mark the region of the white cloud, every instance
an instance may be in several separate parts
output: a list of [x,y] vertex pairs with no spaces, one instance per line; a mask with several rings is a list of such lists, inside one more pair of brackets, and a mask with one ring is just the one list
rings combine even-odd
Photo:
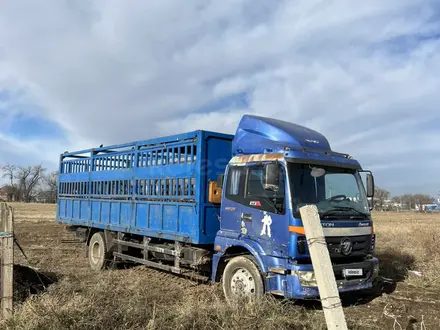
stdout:
[[[410,173],[414,166],[424,166],[431,183],[434,165],[430,160],[440,141],[440,130],[426,130],[426,120],[439,120],[440,44],[437,38],[425,38],[419,42],[413,38],[438,33],[434,18],[438,11],[434,1],[399,0],[358,2],[354,5],[352,1],[282,1],[274,2],[245,0],[211,1],[189,1],[133,1],[128,4],[117,1],[60,2],[52,1],[41,3],[14,1],[3,4],[0,16],[0,89],[25,91],[25,100],[40,106],[31,108],[21,107],[20,112],[32,111],[51,119],[63,127],[70,142],[65,146],[54,144],[49,149],[41,148],[44,158],[55,158],[54,154],[69,149],[121,142],[201,128],[233,133],[241,114],[250,112],[294,121],[322,131],[338,151],[348,152],[378,171],[379,183],[390,187],[401,177],[388,171],[384,162],[404,164],[401,169]],[[249,109],[230,107],[200,114],[199,109],[227,97],[244,92],[249,92]],[[405,178],[408,188],[424,179],[407,174]],[[3,104],[0,108],[0,116],[8,111],[10,117],[17,114]],[[414,150],[419,150],[420,165],[408,155]],[[45,145],[43,141],[34,141],[34,147]],[[11,142],[11,137],[3,136],[3,140]],[[39,161],[37,154],[29,159]]]
[[55,141],[37,139],[37,140],[24,142],[14,138],[8,137],[0,133],[0,164],[9,163],[24,166],[31,164],[40,164],[52,170],[57,168],[57,161],[61,152],[58,152],[63,146]]

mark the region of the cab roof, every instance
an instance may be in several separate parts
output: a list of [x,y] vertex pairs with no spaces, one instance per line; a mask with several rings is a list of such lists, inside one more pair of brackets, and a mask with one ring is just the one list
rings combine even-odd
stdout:
[[281,120],[251,115],[244,115],[239,123],[232,145],[232,149],[233,155],[242,154],[253,154],[282,152],[286,150],[292,150],[309,149],[325,151],[331,151],[330,145],[325,136],[318,132],[303,126]]

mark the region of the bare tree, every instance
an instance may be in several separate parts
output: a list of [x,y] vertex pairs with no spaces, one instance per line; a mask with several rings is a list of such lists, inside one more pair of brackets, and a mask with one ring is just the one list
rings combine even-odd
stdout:
[[14,165],[7,164],[2,166],[1,165],[0,170],[2,173],[2,177],[7,179],[9,183],[5,188],[7,192],[8,197],[8,201],[19,201],[21,195],[19,187],[16,183],[16,180],[18,168]]
[[387,190],[377,187],[375,189],[374,198],[376,202],[376,205],[378,209],[383,210],[385,201],[387,200],[390,194]]
[[393,198],[391,199],[393,203],[397,203],[400,204],[402,202],[401,197],[402,196],[393,196],[395,197],[391,197]]
[[16,174],[17,168],[15,165],[11,165],[7,164],[1,166],[1,170],[3,173],[2,177],[8,179],[10,186],[14,186],[14,181]]
[[402,197],[401,195],[402,203],[406,205],[409,210],[413,209],[415,206],[414,200],[413,199],[413,195],[409,194],[404,194]]
[[405,194],[401,196],[397,196],[393,198],[393,201],[400,202],[404,205],[405,205],[407,209],[412,209],[416,208],[416,206],[421,210],[423,209],[423,205],[426,204],[430,204],[434,202],[435,200],[434,198],[428,195],[424,194]]
[[19,167],[17,174],[17,178],[20,191],[21,195],[21,200],[25,202],[30,202],[35,195],[38,186],[43,178],[45,169],[40,165],[34,165],[36,166]]
[[47,198],[47,201],[51,203],[55,203],[57,199],[58,182],[58,178],[59,174],[57,170],[48,174],[44,177],[44,182],[46,185],[45,190],[45,194]]
[[414,204],[419,206],[418,207],[419,211],[423,211],[423,205],[425,204],[429,204],[433,203],[435,199],[432,197],[428,195],[424,194],[414,194],[413,197]]
[[1,186],[0,190],[2,193],[6,195],[6,201],[8,202],[12,202],[18,199],[15,196],[15,192],[16,192],[14,188],[13,187],[9,185],[6,185],[2,187]]

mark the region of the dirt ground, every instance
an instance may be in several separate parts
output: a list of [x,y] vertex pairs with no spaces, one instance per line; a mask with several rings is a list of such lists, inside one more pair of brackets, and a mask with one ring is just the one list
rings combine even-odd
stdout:
[[[55,222],[55,206],[39,204],[11,204],[15,211],[15,231],[17,239],[27,258],[15,246],[15,314],[12,320],[0,326],[9,329],[325,329],[324,315],[318,302],[286,302],[269,297],[256,305],[230,306],[225,303],[218,285],[197,284],[187,279],[159,271],[142,267],[129,267],[96,273],[90,270],[83,245],[72,241],[73,235],[65,230],[64,226]],[[378,284],[376,289],[361,296],[348,295],[343,297],[344,310],[350,329],[440,329],[440,214],[400,213],[375,213],[374,217],[377,236],[377,253],[381,266],[381,274],[386,280]]]

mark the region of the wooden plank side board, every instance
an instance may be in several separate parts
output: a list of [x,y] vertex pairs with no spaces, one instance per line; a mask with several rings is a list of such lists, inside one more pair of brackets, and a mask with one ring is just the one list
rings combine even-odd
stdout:
[[300,212],[310,253],[315,276],[317,282],[322,305],[328,329],[347,329],[345,317],[336,283],[330,258],[317,207],[314,205],[307,205],[300,208]]
[[7,319],[11,317],[13,312],[13,267],[14,263],[13,246],[14,239],[13,236],[13,228],[14,216],[12,207],[7,206],[5,203],[0,203],[0,216],[1,222],[0,220],[1,258],[1,305],[3,318]]

